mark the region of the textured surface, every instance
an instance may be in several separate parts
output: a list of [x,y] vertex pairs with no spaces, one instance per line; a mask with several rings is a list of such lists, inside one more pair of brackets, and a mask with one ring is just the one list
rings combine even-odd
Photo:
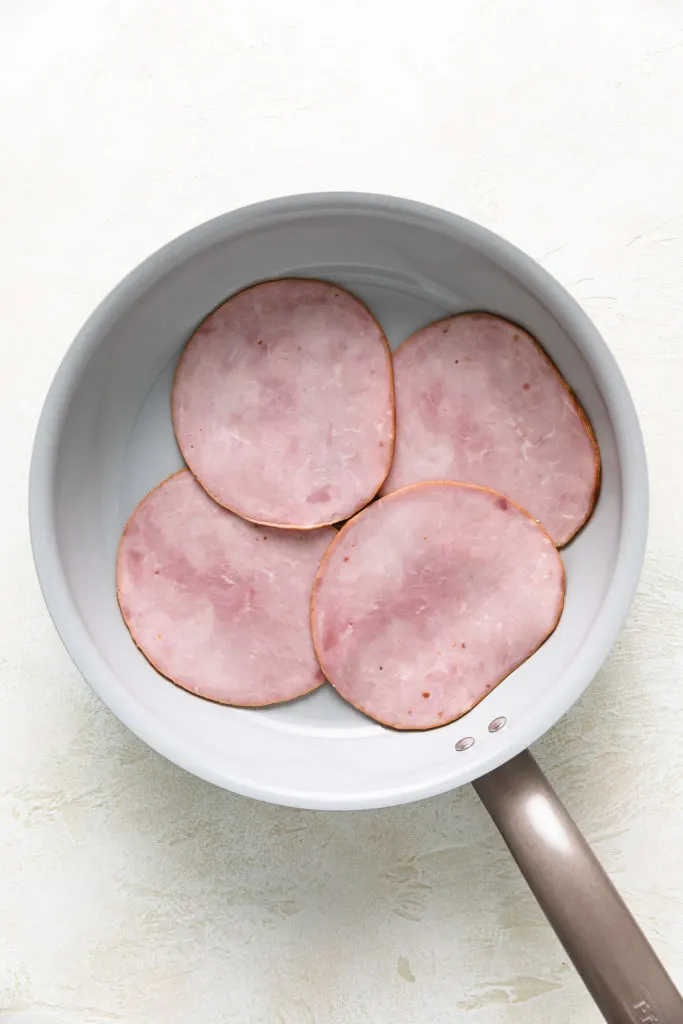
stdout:
[[425,729],[443,725],[463,715],[536,650],[557,625],[564,598],[564,568],[548,535],[532,518],[497,492],[451,483],[426,483],[406,488],[377,501],[343,528],[325,557],[313,591],[312,614],[314,644],[326,676],[346,700],[380,722],[400,729]]
[[140,259],[182,230],[229,207],[276,194],[339,187],[387,191],[446,205],[503,233],[542,262],[582,302],[616,353],[639,407],[649,454],[653,500],[649,553],[639,597],[615,654],[579,704],[535,750],[671,971],[683,986],[683,631],[683,486],[674,466],[683,433],[683,288],[683,123],[674,100],[683,91],[683,9],[667,0],[628,0],[616,15],[612,0],[580,0],[572,6],[533,0],[420,4],[419,17],[396,17],[383,5],[349,0],[342,12],[313,2],[226,4],[220,0],[65,0],[59,5],[11,0],[0,8],[3,55],[0,115],[6,140],[0,163],[3,339],[0,346],[5,487],[1,506],[0,671],[0,1021],[4,1024],[448,1024],[599,1024],[599,1018],[470,789],[397,810],[348,814],[302,813],[256,804],[202,784],[149,752],[94,699],[63,651],[42,604],[28,549],[25,488],[32,435],[44,393],[67,344],[96,303]]
[[217,309],[195,333],[180,362],[173,391],[173,414],[176,436],[187,462],[209,493],[223,505],[256,522],[307,528],[348,519],[376,494],[389,471],[394,439],[393,387],[390,354],[382,330],[366,308],[341,288],[315,281],[288,280],[268,282],[244,290]]
[[214,503],[186,469],[166,480],[141,502],[126,526],[118,552],[117,587],[120,606],[132,637],[159,672],[190,691],[229,705],[259,706],[292,699],[314,689],[323,682],[310,638],[310,593],[322,556],[336,534],[332,527],[310,532],[276,530],[248,523]]
[[472,482],[507,494],[544,525],[557,545],[565,544],[576,533],[593,508],[599,473],[599,455],[580,409],[549,360],[525,331],[500,317],[472,314],[442,320],[419,331],[402,345],[394,357],[397,416],[396,452],[383,494],[420,481],[441,480]]

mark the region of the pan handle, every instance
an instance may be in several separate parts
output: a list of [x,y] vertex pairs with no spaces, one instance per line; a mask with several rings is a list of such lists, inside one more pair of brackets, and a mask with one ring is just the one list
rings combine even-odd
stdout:
[[592,851],[528,750],[473,783],[476,791],[497,826],[537,900],[606,1020],[611,1024],[683,1024],[683,999]]

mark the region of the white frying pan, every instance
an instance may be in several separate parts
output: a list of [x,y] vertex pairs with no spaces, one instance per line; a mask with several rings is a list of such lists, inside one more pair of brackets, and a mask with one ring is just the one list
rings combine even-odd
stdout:
[[[45,404],[36,439],[31,475],[30,514],[35,560],[49,609],[67,648],[90,684],[116,715],[153,748],[194,774],[233,791],[269,801],[305,808],[367,808],[412,801],[472,781],[607,1020],[635,1024],[683,1024],[683,1002],[647,942],[526,749],[564,714],[595,675],[622,626],[640,574],[647,527],[647,474],[640,432],[627,388],[602,338],[568,294],[541,268],[509,244],[472,223],[426,206],[379,196],[328,194],[279,199],[225,215],[182,236],[139,266],[104,301],[83,328],[60,367]],[[114,581],[114,555],[125,519],[149,489],[182,465],[168,414],[170,387],[178,354],[204,315],[229,294],[258,280],[287,275],[327,277],[347,287],[369,305],[395,345],[420,326],[461,309],[487,309],[519,322],[538,338],[578,395],[598,435],[604,476],[595,516],[563,553],[567,574],[566,606],[558,629],[542,648],[460,721],[430,733],[402,734],[383,729],[344,704],[329,687],[293,704],[261,711],[234,709],[199,700],[158,676],[132,643],[118,612]]]

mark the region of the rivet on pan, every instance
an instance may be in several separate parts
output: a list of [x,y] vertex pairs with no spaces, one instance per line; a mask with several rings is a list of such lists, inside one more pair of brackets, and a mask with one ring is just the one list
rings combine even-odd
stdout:
[[470,748],[474,745],[475,741],[474,737],[469,736],[460,739],[455,745],[455,749],[458,753],[466,750]]
[[502,716],[496,718],[489,723],[488,730],[491,733],[495,733],[503,729],[507,722],[506,717]]

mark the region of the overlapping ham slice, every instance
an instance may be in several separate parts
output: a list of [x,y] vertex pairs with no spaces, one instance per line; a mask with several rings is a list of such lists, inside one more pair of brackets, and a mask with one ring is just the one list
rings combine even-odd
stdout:
[[265,528],[244,521],[213,502],[188,471],[181,471],[161,484],[142,501],[126,525],[119,548],[117,564],[117,593],[123,617],[136,644],[157,670],[188,691],[219,702],[243,706],[261,706],[292,699],[318,687],[323,681],[310,636],[310,591],[323,554],[336,532],[331,528],[302,533]]
[[490,487],[511,497],[544,525],[558,547],[567,543],[589,517],[594,505],[599,479],[599,452],[587,420],[567,385],[534,339],[521,328],[499,317],[486,314],[463,314],[432,324],[413,335],[393,354],[397,413],[397,432],[394,461],[381,493],[386,494],[419,481],[436,480],[464,481]]
[[372,498],[383,483],[391,462],[394,439],[394,411],[391,357],[384,332],[364,305],[338,286],[314,280],[290,279],[262,283],[232,296],[203,322],[182,354],[173,389],[172,412],[176,436],[186,462],[203,487],[218,502],[246,519],[275,526],[308,529],[348,518]]
[[312,625],[315,648],[324,673],[343,698],[379,722],[398,729],[428,729],[445,724],[465,714],[543,643],[559,621],[564,599],[564,572],[561,558],[545,530],[515,504],[496,492],[468,485],[439,482],[407,487],[374,503],[348,523],[335,538],[323,562],[313,590]]

